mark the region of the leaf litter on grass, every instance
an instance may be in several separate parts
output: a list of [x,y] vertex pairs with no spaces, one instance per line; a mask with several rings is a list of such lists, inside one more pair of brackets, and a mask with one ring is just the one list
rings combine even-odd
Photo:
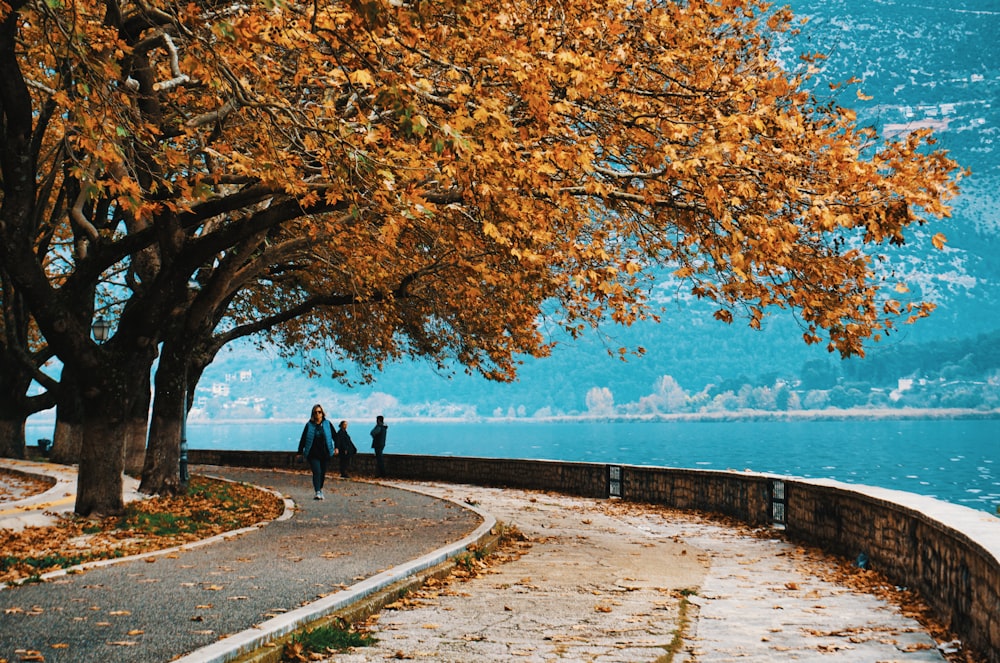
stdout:
[[22,582],[48,572],[89,562],[127,556],[165,549],[275,519],[284,509],[283,499],[273,493],[248,485],[194,475],[184,496],[154,497],[127,503],[124,515],[99,518],[81,518],[74,515],[61,516],[56,524],[42,527],[27,527],[20,531],[0,530],[0,583]]

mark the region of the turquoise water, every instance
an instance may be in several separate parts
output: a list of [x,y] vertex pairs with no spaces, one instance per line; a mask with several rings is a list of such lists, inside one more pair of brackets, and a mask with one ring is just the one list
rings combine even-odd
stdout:
[[[542,459],[725,470],[747,470],[808,478],[823,478],[908,491],[995,513],[1000,502],[1000,419],[934,419],[823,421],[618,422],[537,423],[524,421],[460,423],[390,422],[387,453]],[[303,423],[255,423],[251,424],[191,424],[188,429],[189,447],[196,449],[295,450]],[[368,431],[374,422],[355,421],[350,429],[360,451],[369,450]],[[52,436],[50,427],[28,426],[27,440]]]
[[[661,422],[590,422],[568,423],[499,422],[479,423],[415,423],[390,421],[387,453],[547,459],[692,468],[747,470],[810,478],[828,478],[919,493],[995,513],[1000,500],[1000,419],[915,420]],[[302,424],[258,424],[190,425],[188,436],[190,448],[295,450]],[[350,429],[360,450],[367,451],[369,422],[355,422]]]

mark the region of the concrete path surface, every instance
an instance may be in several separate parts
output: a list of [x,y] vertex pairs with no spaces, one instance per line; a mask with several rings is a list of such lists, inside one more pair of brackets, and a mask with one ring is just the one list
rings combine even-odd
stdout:
[[[486,565],[480,577],[427,587],[369,619],[378,643],[329,657],[331,663],[408,659],[446,662],[555,661],[633,662],[822,661],[870,663],[946,660],[925,628],[892,605],[833,581],[834,562],[763,532],[662,508],[536,492],[449,484],[328,480],[326,501],[313,501],[308,473],[200,467],[193,470],[268,487],[295,501],[286,519],[196,545],[50,578],[45,582],[0,590],[0,661],[42,660],[52,662],[221,662],[273,635],[280,635],[451,555],[496,521],[525,538],[505,553],[508,561]],[[63,480],[39,504],[63,503],[71,489]],[[0,527],[6,525],[16,514],[0,515]],[[38,652],[44,659],[25,658],[25,652]]]
[[824,579],[833,562],[760,532],[661,508],[522,491],[442,484],[397,484],[476,505],[494,515],[502,526],[514,526],[531,541],[510,562],[488,567],[486,575],[426,590],[371,619],[377,645],[330,657],[329,662],[348,663],[402,659],[462,663],[509,661],[555,661],[632,662],[665,660],[673,648],[675,662],[772,661],[908,662],[946,660],[924,628],[892,605]]
[[75,503],[76,479],[76,468],[52,463],[41,463],[24,460],[0,458],[0,469],[43,477],[51,482],[50,487],[38,493],[20,494],[19,487],[15,484],[15,490],[7,491],[11,499],[0,501],[0,527],[19,531],[26,526],[39,526],[51,523],[53,514],[71,512]]

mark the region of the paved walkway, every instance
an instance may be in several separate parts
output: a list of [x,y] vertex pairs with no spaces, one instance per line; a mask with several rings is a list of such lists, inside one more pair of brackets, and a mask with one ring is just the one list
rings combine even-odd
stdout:
[[[46,478],[53,483],[50,488],[40,493],[21,494],[22,487],[18,482],[4,488],[3,494],[11,499],[0,500],[0,527],[8,529],[21,530],[24,526],[46,524],[52,520],[47,514],[72,511],[75,503],[76,477],[76,468],[49,463],[39,463],[14,459],[0,458],[0,468],[20,473],[25,473]],[[128,487],[130,491],[133,487],[134,479]]]
[[[181,549],[98,566],[81,573],[57,573],[45,582],[0,589],[0,659],[14,663],[25,658],[24,652],[40,652],[47,663],[162,663],[189,653],[182,661],[227,661],[235,651],[251,649],[262,640],[291,631],[300,624],[354,602],[364,596],[461,551],[481,528],[493,525],[477,513],[448,501],[375,483],[331,479],[326,483],[326,501],[313,501],[309,473],[223,469],[224,477],[268,487],[295,501],[288,518]],[[47,493],[38,503],[54,503],[56,495]],[[191,468],[211,474],[213,468]]]
[[[940,662],[946,660],[924,628],[895,607],[866,593],[855,592],[834,581],[837,562],[750,528],[730,526],[690,513],[618,501],[582,499],[556,494],[444,484],[421,484],[419,488],[441,497],[475,502],[502,523],[515,524],[528,540],[517,557],[472,580],[429,588],[370,620],[378,644],[328,659],[330,663],[356,663],[402,659],[456,663],[571,661],[634,663],[667,660],[692,663],[814,661],[845,663]],[[674,651],[673,659],[661,658]]]
[[834,563],[777,539],[686,514],[612,501],[592,500],[542,493],[440,484],[329,481],[326,501],[312,501],[307,473],[197,467],[275,489],[297,503],[290,518],[197,547],[59,576],[44,583],[0,590],[0,660],[19,661],[18,651],[38,650],[46,661],[169,661],[226,661],[237,651],[343,605],[459,551],[479,531],[499,520],[527,536],[508,562],[490,566],[482,577],[425,590],[370,619],[377,644],[329,658],[331,663],[408,659],[432,661],[655,661],[674,647],[676,662],[769,661],[945,661],[935,642],[919,624],[887,603],[831,581]]

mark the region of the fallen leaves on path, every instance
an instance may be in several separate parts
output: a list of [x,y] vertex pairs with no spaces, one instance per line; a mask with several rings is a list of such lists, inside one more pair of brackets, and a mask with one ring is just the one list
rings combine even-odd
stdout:
[[275,519],[283,512],[284,502],[279,496],[249,485],[196,476],[191,478],[188,494],[174,497],[155,497],[128,503],[124,516],[99,518],[62,517],[57,524],[43,527],[27,527],[20,531],[0,530],[0,582],[16,582],[55,570],[94,561],[139,554],[173,547]]
[[[495,532],[499,537],[496,547],[489,554],[475,555],[473,551],[456,565],[445,578],[429,577],[423,585],[384,607],[388,610],[404,610],[432,604],[437,597],[444,595],[461,595],[454,585],[480,577],[490,572],[491,568],[518,558],[531,548],[533,542],[515,526],[500,524]],[[370,628],[379,620],[379,613],[375,613],[368,618],[365,627]]]
[[28,498],[44,492],[55,485],[55,480],[49,477],[6,469],[0,469],[0,503]]
[[[792,555],[798,564],[804,567],[807,574],[862,594],[870,594],[889,604],[897,607],[902,614],[917,621],[937,643],[959,642],[957,636],[935,616],[927,603],[916,591],[895,585],[884,575],[875,570],[859,568],[854,562],[829,553],[819,548],[799,545],[792,553],[777,553],[782,556]],[[699,520],[722,525],[736,533],[767,539],[783,539],[779,531],[766,527],[752,527],[731,517],[696,511],[679,511],[658,505],[621,501],[604,503],[603,510],[605,514],[617,517],[650,514],[669,519],[674,514],[679,518]],[[950,663],[982,663],[982,659],[967,650],[956,648],[940,651]],[[795,582],[788,582],[784,586],[786,590],[795,591],[800,588]]]

